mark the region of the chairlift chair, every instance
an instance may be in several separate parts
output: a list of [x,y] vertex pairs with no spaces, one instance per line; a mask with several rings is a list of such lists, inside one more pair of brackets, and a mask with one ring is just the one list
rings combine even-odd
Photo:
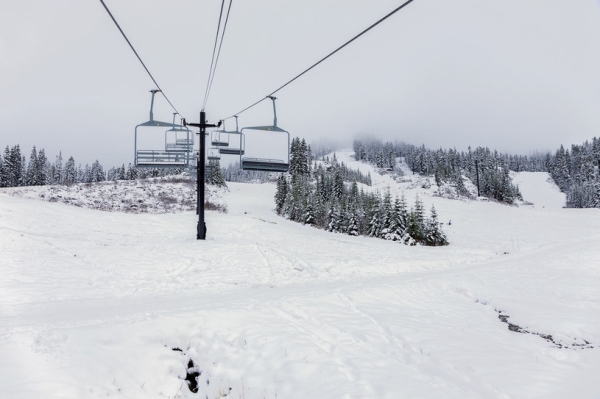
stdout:
[[[190,164],[190,160],[193,149],[188,144],[184,145],[180,148],[167,148],[156,150],[138,150],[139,139],[138,130],[141,127],[168,127],[174,129],[181,129],[182,133],[185,128],[181,125],[154,120],[153,113],[154,95],[161,90],[151,90],[152,96],[150,110],[150,117],[149,121],[137,125],[135,129],[134,154],[134,165],[137,167],[160,168],[188,168]],[[189,140],[189,131],[187,134],[186,140]]]
[[225,135],[221,136],[222,133],[226,133],[226,132],[223,127],[223,130],[215,130],[211,132],[211,145],[217,147],[228,147],[229,145],[229,135]]
[[228,147],[223,147],[219,149],[219,153],[225,155],[244,155],[245,151],[245,136],[239,131],[238,120],[238,116],[235,116],[236,120],[236,131],[230,131],[224,130],[221,132],[228,135],[228,142],[232,134],[233,135],[239,135],[240,140],[238,148]]
[[173,125],[175,126],[165,132],[165,151],[169,152],[174,151],[181,151],[192,152],[194,145],[194,133],[188,128],[181,125],[177,126],[175,123],[175,117],[178,113],[173,113]]
[[[286,134],[288,139],[287,146],[287,160],[259,158],[242,157],[243,154],[240,154],[240,166],[242,170],[264,171],[273,172],[286,172],[289,170],[290,148],[290,136],[289,132],[277,126],[277,119],[275,102],[276,98],[272,96],[269,96],[273,103],[274,120],[273,125],[267,126],[255,126],[242,128],[240,133],[243,135],[244,130],[250,130]],[[240,136],[240,144],[242,140]]]
[[220,150],[219,148],[209,148],[208,151],[207,159],[210,160],[219,160],[221,159],[221,155]]

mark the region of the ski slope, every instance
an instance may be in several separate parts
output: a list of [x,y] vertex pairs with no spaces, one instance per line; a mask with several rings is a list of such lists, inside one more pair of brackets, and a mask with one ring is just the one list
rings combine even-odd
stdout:
[[[104,212],[9,195],[12,189],[0,189],[0,397],[5,398],[303,398],[600,398],[600,288],[600,212],[596,209],[564,209],[545,174],[518,174],[514,177],[530,206],[508,206],[492,202],[451,200],[432,196],[433,191],[412,182],[398,183],[351,159],[347,151],[337,158],[372,175],[374,190],[405,194],[410,203],[418,193],[429,208],[434,203],[446,231],[451,244],[447,247],[410,247],[377,239],[333,234],[288,221],[272,213],[275,185],[229,184],[230,190],[222,199],[228,206],[228,214],[207,212],[208,240],[195,241],[196,217],[193,212],[170,214],[133,214]],[[190,358],[200,373],[198,393],[191,393],[184,380]],[[510,316],[509,322],[531,332],[526,334],[510,331],[497,312]],[[535,334],[551,335],[555,344]]]

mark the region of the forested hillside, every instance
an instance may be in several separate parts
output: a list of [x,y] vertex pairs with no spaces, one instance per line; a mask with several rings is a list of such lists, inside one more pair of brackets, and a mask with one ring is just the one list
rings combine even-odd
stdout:
[[456,187],[457,192],[469,195],[464,189],[464,181],[462,177],[467,177],[476,184],[479,171],[479,183],[480,195],[503,202],[511,203],[520,196],[519,189],[510,182],[509,171],[549,172],[557,186],[567,194],[567,207],[576,208],[600,207],[600,139],[594,137],[591,142],[587,141],[581,145],[572,145],[570,151],[561,146],[554,155],[547,153],[540,153],[527,156],[505,154],[481,147],[465,152],[454,149],[442,150],[432,150],[400,142],[386,143],[376,140],[355,140],[353,147],[356,159],[368,162],[382,169],[396,170],[396,157],[403,157],[413,172],[428,176],[435,176],[436,183],[447,182]]
[[434,176],[436,184],[440,187],[442,182],[453,185],[459,195],[470,196],[465,187],[464,176],[476,184],[478,180],[479,195],[510,204],[521,197],[518,187],[512,184],[509,176],[510,162],[525,163],[532,168],[537,168],[536,164],[526,159],[517,159],[503,156],[486,148],[478,148],[474,151],[460,152],[454,149],[446,150],[441,149],[434,151],[427,149],[423,146],[419,147],[403,143],[385,143],[375,140],[362,141],[355,140],[353,146],[356,160],[363,160],[374,165],[379,168],[402,173],[397,167],[396,159],[401,156],[408,165],[411,171],[426,176]]
[[436,211],[432,207],[428,218],[422,200],[417,198],[413,207],[409,209],[404,197],[393,198],[389,192],[383,193],[365,191],[362,187],[371,185],[371,177],[363,175],[360,171],[351,169],[337,160],[335,156],[311,163],[312,155],[300,139],[296,138],[292,143],[289,175],[282,175],[278,178],[275,199],[277,213],[291,220],[334,232],[357,236],[363,235],[401,242],[410,245],[420,244],[434,246],[447,245],[448,241],[439,224]]

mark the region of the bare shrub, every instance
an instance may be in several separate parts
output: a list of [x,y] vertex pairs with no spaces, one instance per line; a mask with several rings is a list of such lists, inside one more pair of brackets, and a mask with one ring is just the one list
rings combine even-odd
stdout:
[[206,210],[215,211],[222,213],[227,213],[227,206],[223,204],[219,204],[213,203],[209,201],[205,201],[205,208]]

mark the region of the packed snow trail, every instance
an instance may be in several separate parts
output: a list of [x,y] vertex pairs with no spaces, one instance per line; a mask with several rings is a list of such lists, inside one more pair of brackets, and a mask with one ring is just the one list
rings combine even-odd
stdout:
[[[227,214],[207,212],[209,240],[195,241],[196,216],[192,213],[165,215],[137,215],[102,212],[14,197],[0,193],[0,397],[39,398],[126,397],[217,397],[224,392],[235,398],[367,397],[372,398],[561,397],[598,398],[600,390],[596,375],[600,365],[600,289],[599,212],[535,206],[513,207],[490,202],[449,200],[428,196],[432,192],[376,174],[369,165],[361,164],[373,177],[375,189],[424,196],[426,207],[434,203],[441,217],[454,221],[445,228],[452,245],[442,248],[409,247],[377,239],[333,234],[282,219],[273,213],[274,185],[230,184]],[[505,311],[514,323],[572,345],[586,340],[597,347],[585,350],[559,349],[538,336],[512,332],[499,320],[497,310]],[[183,382],[190,357],[201,371],[198,395],[190,392]],[[528,178],[524,178],[521,189],[526,197]]]
[[556,184],[552,180],[549,174],[544,172],[522,172],[518,173],[513,173],[513,183],[518,185],[523,196],[524,200],[532,203],[534,207],[545,208],[561,208],[565,206],[566,202],[566,195],[562,193]]

